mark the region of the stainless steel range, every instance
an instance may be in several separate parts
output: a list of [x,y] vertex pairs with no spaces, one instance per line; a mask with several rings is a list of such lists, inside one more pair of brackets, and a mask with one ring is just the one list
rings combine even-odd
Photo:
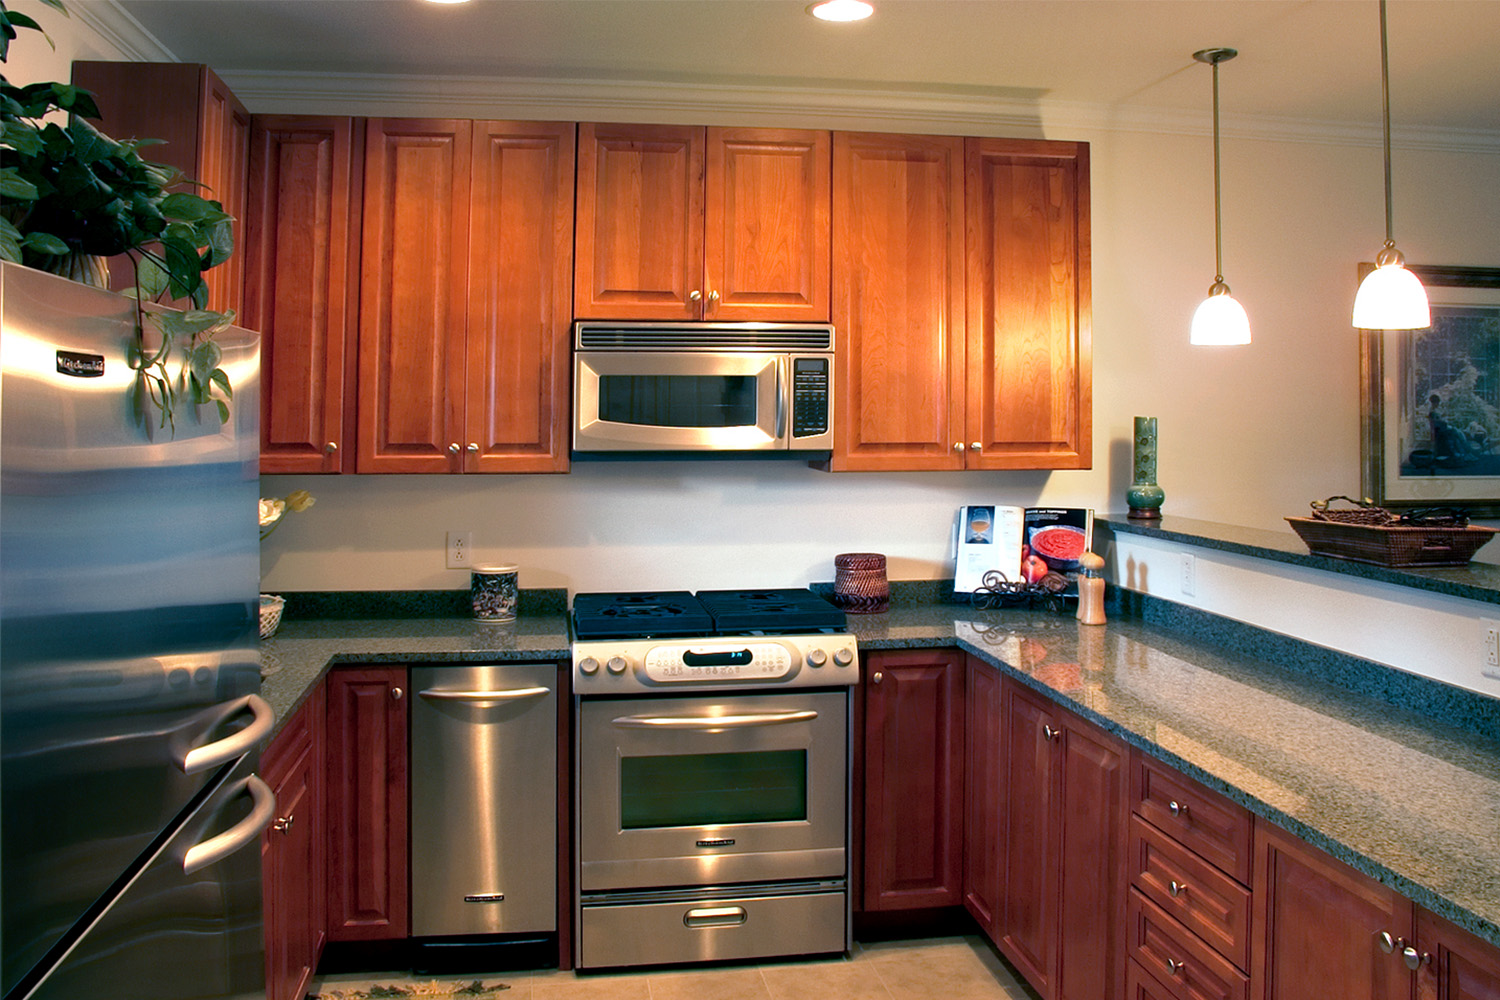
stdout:
[[577,751],[577,967],[594,968],[841,952],[850,946],[847,850],[849,831],[849,688],[858,680],[857,642],[845,630],[844,613],[808,590],[582,594],[575,596],[573,657]]

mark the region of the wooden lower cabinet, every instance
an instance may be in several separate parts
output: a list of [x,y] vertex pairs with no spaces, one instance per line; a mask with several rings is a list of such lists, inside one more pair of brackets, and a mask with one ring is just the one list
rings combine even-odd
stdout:
[[960,905],[962,897],[965,655],[955,650],[875,651],[864,656],[864,848],[862,910],[881,911]]
[[964,907],[992,941],[996,937],[1000,882],[1000,846],[998,832],[1003,804],[1001,766],[1001,683],[999,670],[975,657],[968,657],[966,662],[964,786],[965,792],[962,888]]
[[1045,1000],[1110,1000],[1124,995],[1123,945],[1128,754],[1120,741],[1041,695],[1007,678],[1001,685],[1001,717],[1004,799],[999,829],[1001,870],[996,942]]
[[327,677],[327,774],[329,939],[337,942],[400,939],[409,936],[409,868],[407,668],[401,667],[352,668],[337,667]]
[[1416,972],[1416,1000],[1500,1000],[1500,950],[1447,921],[1419,907],[1416,913],[1416,947],[1420,964]]
[[324,690],[320,684],[267,748],[262,758],[261,773],[276,795],[275,820],[261,835],[266,961],[267,1000],[300,1000],[306,993],[326,939],[326,898],[324,890],[323,770]]

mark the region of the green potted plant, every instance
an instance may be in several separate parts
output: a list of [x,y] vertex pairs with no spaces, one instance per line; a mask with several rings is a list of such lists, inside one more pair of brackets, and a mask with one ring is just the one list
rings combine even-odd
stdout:
[[[100,115],[92,94],[67,84],[50,82],[16,86],[0,75],[0,147],[5,153],[0,172],[0,258],[95,284],[108,284],[104,259],[125,255],[134,265],[135,285],[123,292],[136,300],[136,339],[131,364],[137,375],[132,390],[136,411],[144,421],[154,408],[162,426],[175,428],[176,404],[183,396],[195,404],[215,402],[222,422],[228,420],[232,386],[220,364],[221,352],[213,337],[233,320],[233,314],[205,310],[207,290],[202,273],[226,260],[233,251],[232,219],[218,202],[199,196],[176,168],[144,159],[139,151],[156,140],[116,141],[87,121]],[[4,62],[19,27],[45,33],[31,16],[9,11],[0,0],[0,62]],[[153,305],[167,299],[186,304],[185,312]],[[65,16],[62,0],[41,0]]]

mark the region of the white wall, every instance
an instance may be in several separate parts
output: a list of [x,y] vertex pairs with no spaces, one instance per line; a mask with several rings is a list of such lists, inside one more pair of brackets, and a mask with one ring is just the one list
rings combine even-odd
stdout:
[[[290,517],[262,547],[267,590],[444,588],[466,586],[465,573],[443,569],[444,532],[472,529],[479,560],[519,562],[523,585],[592,589],[792,584],[831,579],[834,554],[858,549],[885,552],[894,578],[923,579],[949,576],[949,530],[955,507],[967,502],[1054,503],[1120,510],[1130,477],[1128,440],[1134,415],[1155,415],[1160,423],[1160,475],[1168,513],[1258,527],[1284,528],[1283,515],[1303,513],[1310,499],[1359,491],[1357,338],[1349,323],[1357,261],[1371,259],[1384,235],[1380,145],[1355,128],[1356,144],[1316,143],[1272,124],[1224,119],[1223,169],[1226,278],[1250,313],[1255,341],[1243,348],[1189,348],[1188,319],[1213,278],[1212,154],[1206,116],[1148,132],[1127,109],[1007,108],[995,115],[880,112],[880,95],[829,95],[815,112],[691,106],[693,95],[676,93],[653,114],[651,92],[630,107],[622,88],[581,87],[568,115],[541,97],[514,96],[500,86],[415,81],[398,104],[350,95],[352,85],[318,91],[317,80],[282,83],[225,72],[226,79],[253,111],[430,114],[494,117],[763,123],[771,118],[800,126],[1080,139],[1092,143],[1094,470],[1056,473],[826,474],[787,462],[578,464],[569,476],[266,477],[266,496],[306,487],[319,498],[313,510]],[[1403,144],[1398,130],[1395,168],[1397,236],[1412,262],[1500,267],[1500,156],[1493,141],[1466,153]],[[109,56],[99,37],[60,37],[58,58]],[[32,0],[17,2],[50,25],[57,19]],[[18,68],[19,43],[7,75],[26,82]]]

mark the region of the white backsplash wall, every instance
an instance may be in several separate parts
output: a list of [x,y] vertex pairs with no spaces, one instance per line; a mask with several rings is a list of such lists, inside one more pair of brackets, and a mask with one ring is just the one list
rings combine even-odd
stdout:
[[445,537],[448,530],[472,531],[474,563],[516,563],[523,588],[556,587],[578,590],[729,588],[743,586],[800,586],[833,579],[833,556],[844,551],[874,551],[886,554],[892,579],[939,579],[951,576],[951,526],[958,506],[965,503],[1061,504],[1100,507],[1104,494],[1087,489],[1098,473],[1040,473],[828,474],[792,460],[684,460],[669,462],[577,462],[569,475],[262,477],[262,494],[271,497],[306,488],[317,498],[311,509],[290,515],[262,545],[263,588],[267,591],[445,589],[467,588],[467,571],[445,569]]

